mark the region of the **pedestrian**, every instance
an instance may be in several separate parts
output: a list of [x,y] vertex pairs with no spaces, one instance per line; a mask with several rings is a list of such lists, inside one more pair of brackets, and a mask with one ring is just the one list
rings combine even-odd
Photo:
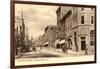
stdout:
[[37,52],[36,51],[36,47],[34,46],[33,46],[33,51]]
[[65,46],[65,53],[68,53],[68,46],[66,41]]
[[86,43],[85,48],[85,55],[88,55],[88,47]]
[[62,45],[62,51],[65,53],[64,45],[62,43],[61,47]]
[[42,45],[41,44],[40,49],[42,49]]

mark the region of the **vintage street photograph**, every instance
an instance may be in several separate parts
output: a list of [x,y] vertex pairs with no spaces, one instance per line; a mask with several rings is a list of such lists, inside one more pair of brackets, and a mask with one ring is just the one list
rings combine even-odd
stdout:
[[15,13],[14,11],[15,17],[15,23],[14,30],[15,36],[14,34],[15,44],[15,66],[30,65],[36,65],[47,64],[66,63],[84,62],[95,61],[95,52],[96,54],[95,48],[96,46],[95,41],[95,25],[96,21],[95,12],[95,7],[75,6],[65,6],[59,5],[61,6],[55,5],[50,5],[32,4],[27,4],[15,3]]

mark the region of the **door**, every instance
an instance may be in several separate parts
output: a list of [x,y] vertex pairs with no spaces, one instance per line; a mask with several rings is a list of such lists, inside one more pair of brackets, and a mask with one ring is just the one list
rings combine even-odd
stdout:
[[81,50],[85,50],[85,43],[86,45],[85,37],[81,37]]
[[85,41],[81,41],[81,50],[85,50]]

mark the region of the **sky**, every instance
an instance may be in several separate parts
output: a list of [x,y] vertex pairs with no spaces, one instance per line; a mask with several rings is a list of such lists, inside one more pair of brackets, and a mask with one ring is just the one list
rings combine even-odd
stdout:
[[56,11],[58,7],[59,6],[55,6],[43,5],[36,5],[32,4],[34,5],[30,4],[15,4],[15,16],[20,16],[21,14],[21,10],[23,10],[23,13],[25,21],[25,25],[28,31],[29,36],[30,38],[33,37],[31,38],[36,39],[41,35],[43,35],[45,27],[48,25],[56,25],[57,24],[57,20]]

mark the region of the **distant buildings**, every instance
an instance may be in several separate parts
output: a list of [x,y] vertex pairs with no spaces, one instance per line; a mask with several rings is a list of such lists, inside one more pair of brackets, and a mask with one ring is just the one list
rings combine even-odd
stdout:
[[56,26],[54,26],[50,25],[46,27],[45,30],[44,37],[44,41],[48,43],[48,46],[53,47],[54,47],[54,43],[56,39]]
[[56,26],[54,25],[47,25],[49,26],[45,27],[45,33],[41,36],[38,38],[38,44],[43,46],[50,47],[55,47],[54,43],[55,45],[56,35]]
[[92,8],[78,7],[71,7],[61,6],[57,9],[56,14],[57,12],[57,39],[63,40],[62,39],[67,41],[69,48],[70,49],[77,51],[85,50],[86,46],[86,43],[88,47],[88,51],[94,51],[94,46],[95,42],[94,44],[95,36],[94,38],[95,34],[94,30],[95,18],[95,9],[91,7]]
[[39,47],[43,45],[44,43],[44,35],[41,35],[41,37],[40,35],[36,41],[35,45],[37,46],[35,47]]

